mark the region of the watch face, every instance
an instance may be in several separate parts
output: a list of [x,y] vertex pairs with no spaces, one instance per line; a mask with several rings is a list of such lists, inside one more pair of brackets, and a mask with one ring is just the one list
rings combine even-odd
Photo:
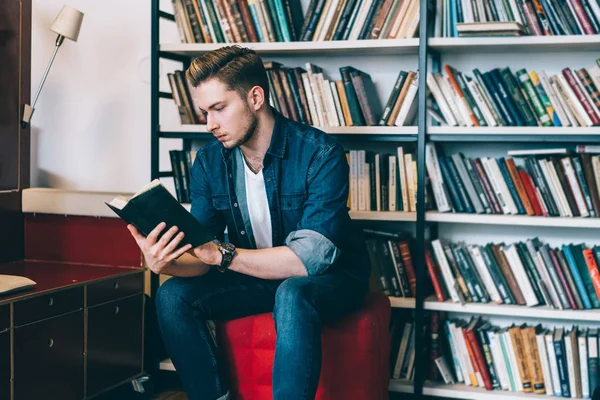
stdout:
[[225,251],[231,253],[235,252],[236,249],[234,245],[230,243],[221,243],[221,245]]

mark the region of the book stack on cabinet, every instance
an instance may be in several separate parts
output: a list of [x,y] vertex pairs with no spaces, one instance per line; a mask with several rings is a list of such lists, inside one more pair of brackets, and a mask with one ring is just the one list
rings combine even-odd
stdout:
[[[596,6],[591,0],[566,0],[557,10],[555,0],[483,1],[449,1],[416,2],[408,0],[302,0],[299,5],[287,0],[241,1],[216,1],[200,0],[182,1],[175,16],[158,10],[158,0],[154,0],[153,72],[152,176],[168,183],[177,173],[165,149],[178,151],[185,157],[211,137],[202,121],[182,118],[174,94],[168,95],[169,79],[158,80],[158,57],[182,63],[173,69],[184,71],[194,57],[232,42],[257,50],[267,67],[272,96],[269,103],[283,114],[336,136],[347,151],[350,187],[347,204],[352,218],[364,229],[373,268],[373,289],[389,294],[394,311],[389,390],[436,397],[476,399],[540,398],[540,378],[549,394],[565,396],[565,387],[544,373],[543,359],[551,366],[551,347],[538,348],[538,364],[516,364],[516,357],[532,350],[531,343],[514,346],[510,333],[531,339],[532,327],[536,342],[552,336],[553,347],[559,342],[566,361],[579,359],[579,371],[562,371],[571,396],[593,392],[594,336],[600,326],[600,312],[595,303],[598,240],[594,230],[600,228],[598,186],[600,128],[593,117],[599,117],[596,91],[600,36],[582,27],[582,9],[593,28]],[[496,387],[486,390],[481,359],[470,359],[476,386],[465,363],[468,380],[459,381],[450,345],[459,345],[483,355],[489,372],[486,347],[505,360],[491,358],[496,372]],[[519,37],[499,36],[459,37],[457,24],[488,23],[519,23]],[[451,342],[445,330],[448,321],[469,330],[469,342]],[[158,30],[159,16],[176,22],[173,36],[163,39]],[[532,7],[543,35],[537,35],[531,18],[521,14]],[[454,380],[445,382],[439,368],[441,355]],[[193,23],[183,21],[194,10],[201,34],[194,36]],[[407,240],[409,262],[403,257],[400,242]],[[416,14],[430,18],[428,27],[422,18],[413,33]],[[249,20],[257,34],[255,42],[250,37]],[[587,388],[585,378],[584,358],[587,362]],[[524,387],[528,377],[533,390]],[[541,11],[547,14],[548,29]]]

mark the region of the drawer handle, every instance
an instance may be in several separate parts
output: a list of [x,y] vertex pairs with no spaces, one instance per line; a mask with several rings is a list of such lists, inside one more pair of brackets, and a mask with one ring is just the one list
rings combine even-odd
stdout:
[[54,341],[51,337],[48,341],[48,347],[51,348],[52,348],[54,344]]
[[119,284],[117,280],[114,284],[114,289],[117,290],[118,290],[119,286]]
[[50,297],[48,303],[49,306],[53,306],[54,302],[54,301],[53,297]]
[[115,314],[116,316],[119,312],[120,311],[119,306],[116,306],[115,309]]

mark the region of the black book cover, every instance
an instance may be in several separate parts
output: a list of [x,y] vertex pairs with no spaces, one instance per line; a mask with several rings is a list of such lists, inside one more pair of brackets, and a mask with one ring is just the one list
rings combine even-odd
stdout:
[[189,243],[196,247],[215,239],[214,235],[206,228],[199,223],[171,194],[158,180],[154,180],[129,200],[119,195],[109,203],[104,203],[110,208],[124,221],[136,227],[143,236],[147,236],[154,228],[162,222],[166,222],[166,226],[159,235],[158,239],[173,226],[177,226],[185,235],[178,247],[181,247]]

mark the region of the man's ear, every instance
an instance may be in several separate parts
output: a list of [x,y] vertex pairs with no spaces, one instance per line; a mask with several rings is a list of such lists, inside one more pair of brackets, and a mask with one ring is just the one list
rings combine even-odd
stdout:
[[265,97],[265,93],[262,87],[258,86],[253,86],[248,95],[248,101],[252,108],[256,111],[260,110],[262,108],[266,101]]

